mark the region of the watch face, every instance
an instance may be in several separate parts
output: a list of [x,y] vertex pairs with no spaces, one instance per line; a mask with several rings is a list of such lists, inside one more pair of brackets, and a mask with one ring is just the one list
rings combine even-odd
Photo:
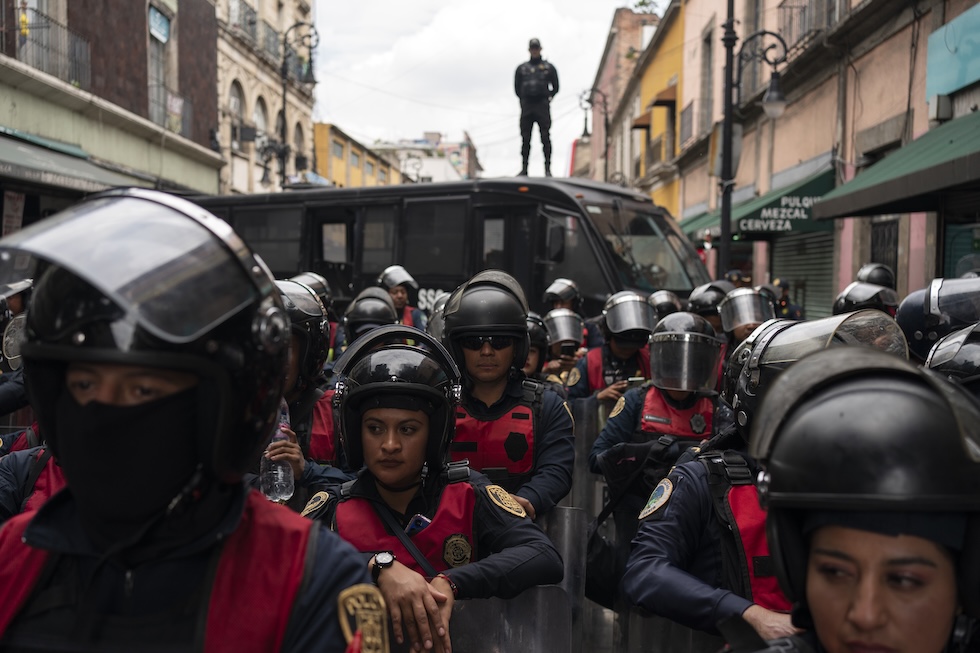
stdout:
[[376,564],[385,566],[390,565],[394,562],[394,555],[390,552],[379,552],[375,557]]

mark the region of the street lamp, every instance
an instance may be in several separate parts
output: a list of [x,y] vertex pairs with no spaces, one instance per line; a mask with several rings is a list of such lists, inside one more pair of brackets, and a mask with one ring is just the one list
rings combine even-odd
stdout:
[[[282,38],[282,58],[280,70],[283,103],[282,110],[282,123],[280,127],[280,142],[276,151],[279,160],[280,170],[280,188],[285,188],[287,159],[291,149],[288,142],[288,125],[287,116],[289,69],[289,61],[291,56],[297,56],[299,47],[306,47],[309,52],[309,57],[306,67],[297,77],[297,82],[304,84],[316,84],[312,69],[313,63],[313,51],[317,47],[319,40],[318,32],[313,24],[300,21],[294,24],[285,31]],[[305,27],[309,30],[302,34],[297,32],[290,41],[290,36],[294,31]]]
[[[738,38],[734,28],[734,0],[727,0],[727,14],[722,41],[725,47],[724,105],[722,140],[720,229],[717,276],[725,274],[730,266],[732,190],[734,180],[732,151],[733,147],[733,128],[735,105],[733,98],[734,72],[734,48]],[[760,30],[746,37],[738,53],[737,84],[737,106],[741,106],[741,87],[742,71],[745,64],[754,60],[768,63],[772,68],[769,88],[763,98],[763,108],[769,119],[778,119],[786,108],[786,100],[780,88],[780,76],[776,69],[779,64],[785,62],[788,49],[782,37],[775,32]],[[768,38],[775,40],[764,47],[746,51],[746,46],[757,39]]]
[[599,101],[603,116],[604,135],[603,144],[604,149],[603,153],[604,165],[604,181],[609,181],[609,174],[608,169],[609,165],[608,158],[609,145],[610,141],[609,126],[608,104],[606,95],[600,89],[592,88],[587,99],[588,104],[594,108],[596,103],[595,96],[599,96]]
[[582,107],[584,115],[583,130],[580,139],[582,143],[586,144],[590,142],[590,134],[588,128],[588,116],[589,102],[588,97],[589,91],[583,91],[579,98],[580,109]]

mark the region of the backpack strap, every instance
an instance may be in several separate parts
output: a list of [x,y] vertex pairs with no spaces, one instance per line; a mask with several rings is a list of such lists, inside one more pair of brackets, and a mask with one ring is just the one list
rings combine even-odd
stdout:
[[751,581],[746,563],[746,556],[737,524],[728,499],[729,492],[733,486],[753,484],[752,471],[743,455],[733,450],[711,451],[701,454],[697,459],[706,467],[713,506],[717,517],[723,526],[720,544],[721,548],[723,586],[744,597],[751,597]]

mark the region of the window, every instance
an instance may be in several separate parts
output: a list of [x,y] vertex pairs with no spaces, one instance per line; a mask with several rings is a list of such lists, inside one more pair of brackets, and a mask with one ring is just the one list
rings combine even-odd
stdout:
[[326,223],[321,226],[322,242],[322,261],[329,263],[343,263],[347,262],[347,228],[345,223]]
[[267,209],[242,209],[235,212],[235,229],[263,259],[277,277],[295,274],[296,270],[301,269],[300,250],[300,242],[303,207],[293,208]]
[[365,161],[365,166],[364,171],[366,176],[373,177],[375,173],[375,166],[373,162],[369,161]]
[[360,169],[360,156],[357,152],[352,151],[350,155],[350,166],[355,169]]
[[379,168],[378,173],[378,178],[379,182],[383,184],[387,183],[387,172],[384,168]]
[[149,43],[148,87],[149,95],[149,118],[158,125],[165,125],[167,121],[167,94],[166,83],[168,70],[167,61],[167,45],[170,33],[170,19],[155,7],[149,6],[148,23],[150,36]]
[[408,204],[404,226],[404,266],[416,275],[442,275],[467,276],[463,265],[465,252],[464,227],[466,223],[467,208],[466,201],[436,201],[412,202]]
[[[394,246],[396,235],[396,207],[390,206],[370,206],[365,208],[363,240],[362,273],[368,276],[376,275],[390,265],[394,264]],[[406,260],[405,267],[412,269]]]
[[332,143],[332,155],[337,158],[343,159],[344,155],[344,144],[338,141],[334,140]]
[[309,169],[310,163],[306,155],[304,132],[301,125],[297,123],[294,130],[293,146],[295,169],[298,172]]
[[263,142],[267,139],[268,119],[268,115],[265,100],[260,96],[257,101],[254,109],[252,119],[256,129],[257,144],[260,138]]
[[231,116],[232,130],[232,148],[237,151],[241,150],[241,140],[239,131],[244,122],[243,118],[244,114],[244,94],[240,83],[235,79],[230,88],[229,95],[228,110]]
[[[548,215],[544,223],[544,233],[562,233],[564,238],[562,253],[557,259],[549,262],[546,276],[550,279],[562,277],[574,279],[579,286],[580,292],[586,297],[606,297],[608,290],[602,272],[588,239],[584,233],[578,217],[564,214]],[[562,229],[554,229],[555,224]]]

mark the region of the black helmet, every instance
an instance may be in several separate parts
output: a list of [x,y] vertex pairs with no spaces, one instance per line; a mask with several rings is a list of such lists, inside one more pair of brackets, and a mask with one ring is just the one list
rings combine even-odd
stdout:
[[547,328],[549,339],[548,345],[562,343],[571,343],[580,344],[583,339],[584,323],[580,315],[569,309],[559,308],[550,310],[544,317],[544,322]]
[[723,280],[728,282],[735,286],[743,281],[743,275],[741,271],[737,269],[729,269],[725,274]]
[[580,292],[577,285],[573,280],[565,278],[556,278],[546,289],[543,296],[543,301],[550,305],[557,301],[573,301],[572,310],[578,310],[581,298]]
[[715,389],[718,379],[718,368],[723,343],[715,335],[714,329],[706,319],[696,314],[685,312],[675,312],[663,318],[656,326],[651,337],[650,348],[651,377],[653,385],[663,389],[698,392],[709,392]]
[[632,291],[620,291],[611,296],[605,303],[602,311],[604,320],[605,330],[612,336],[619,334],[641,335],[645,333],[648,337],[656,323],[653,308],[643,297]]
[[276,283],[291,324],[291,332],[299,338],[300,343],[298,376],[296,382],[297,389],[303,390],[313,384],[321,372],[328,355],[329,343],[329,328],[324,307],[318,296],[310,287],[293,280],[280,280]]
[[653,293],[649,296],[648,301],[654,310],[655,318],[655,322],[658,322],[671,313],[679,312],[684,310],[683,304],[675,293],[668,290],[660,290]]
[[419,286],[412,276],[400,265],[393,265],[386,268],[379,276],[377,280],[378,285],[389,290],[401,285],[410,286],[417,291]]
[[730,333],[740,326],[748,324],[760,324],[776,316],[773,304],[768,294],[755,289],[747,288],[737,288],[729,293],[719,305],[719,311],[721,315],[724,332]]
[[760,284],[754,287],[755,290],[766,295],[774,305],[779,302],[782,296],[781,288],[774,284]]
[[426,332],[433,336],[437,341],[442,342],[445,322],[444,317],[444,310],[451,293],[444,291],[439,291],[439,293],[432,302],[428,318],[426,322]]
[[890,267],[884,264],[872,262],[864,265],[859,270],[856,276],[856,281],[874,284],[887,287],[894,290],[896,286],[894,273]]
[[200,425],[196,439],[202,468],[220,480],[235,484],[259,456],[273,430],[282,391],[290,325],[269,269],[225,223],[197,205],[165,193],[131,188],[94,195],[60,213],[57,218],[36,223],[4,239],[0,245],[0,282],[31,277],[36,279],[22,353],[30,369],[26,384],[46,439],[57,456],[60,441],[54,416],[69,361],[86,361],[159,367],[196,374]]
[[310,287],[320,300],[326,311],[325,315],[329,317],[333,307],[333,299],[330,287],[326,278],[319,274],[314,272],[304,272],[290,278],[291,281],[295,281]]
[[529,348],[529,338],[526,324],[528,308],[524,293],[517,281],[507,273],[499,270],[485,270],[475,275],[453,292],[445,308],[445,328],[443,342],[461,368],[465,368],[463,353],[458,341],[462,337],[470,335],[502,335],[516,338],[512,367],[520,369],[526,360]]
[[968,614],[980,617],[980,544],[977,540],[977,516],[980,506],[980,407],[960,388],[900,358],[866,348],[820,351],[794,364],[765,397],[749,450],[767,469],[760,477],[760,495],[768,507],[767,531],[779,581],[788,598],[805,603],[807,551],[804,522],[814,511],[840,513],[851,511],[904,515],[909,534],[920,534],[909,518],[971,515],[972,527],[968,529],[958,566],[960,597]]
[[899,305],[895,318],[903,329],[908,340],[911,351],[921,360],[925,360],[930,350],[940,338],[954,331],[971,325],[980,320],[980,278],[966,279],[939,279],[932,280],[928,288],[911,292]]
[[753,342],[746,356],[744,349],[736,348],[729,366],[738,365],[737,361],[744,358],[732,395],[726,398],[735,410],[736,422],[745,438],[758,414],[759,402],[764,393],[790,364],[815,351],[834,347],[855,345],[880,349],[901,358],[907,359],[907,345],[904,335],[893,319],[879,311],[866,309],[859,311],[812,321],[772,320],[757,328],[750,337]]
[[548,355],[549,349],[548,345],[549,341],[549,334],[547,326],[538,313],[532,311],[529,312],[526,320],[529,339],[529,346],[538,349],[540,353],[537,368],[534,372],[539,374]]
[[838,295],[833,306],[833,314],[840,314],[866,308],[876,309],[885,312],[894,318],[899,304],[897,292],[890,288],[870,283],[854,281]]
[[[373,330],[349,348],[335,370],[339,378],[333,403],[341,444],[351,469],[360,469],[364,463],[361,423],[362,412],[374,407],[391,407],[425,411],[429,415],[430,423],[425,462],[431,472],[426,478],[436,478],[447,460],[449,447],[455,432],[455,408],[459,404],[461,390],[459,370],[443,346],[429,335],[412,328],[399,325],[388,325]],[[403,344],[412,340],[416,345]]]
[[398,316],[393,302],[387,292],[381,288],[369,287],[360,292],[347,307],[343,317],[343,321],[348,345],[360,336],[372,329],[380,326],[397,323]]
[[980,322],[971,326],[952,333],[939,340],[931,350],[924,365],[949,379],[964,386],[976,396],[980,397]]
[[715,281],[699,286],[692,290],[688,298],[688,311],[694,313],[704,316],[718,315],[718,307],[721,302],[729,292],[735,289],[733,285],[726,281]]

